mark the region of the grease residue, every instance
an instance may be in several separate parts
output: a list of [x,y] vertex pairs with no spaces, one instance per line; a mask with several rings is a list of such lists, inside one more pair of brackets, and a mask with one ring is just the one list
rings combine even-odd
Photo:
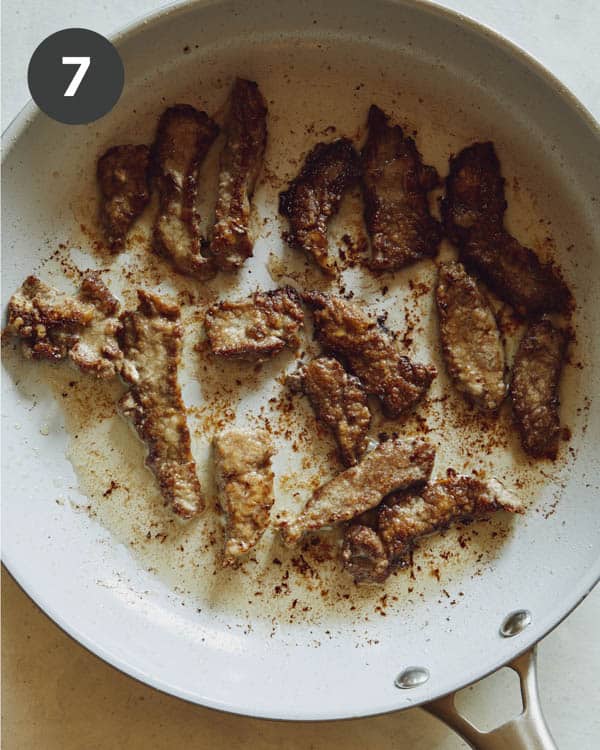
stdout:
[[[96,192],[91,178],[70,205],[77,224],[37,272],[47,281],[65,287],[65,277],[77,284],[80,272],[89,267],[101,269],[104,279],[126,308],[136,305],[136,288],[147,287],[176,298],[181,307],[185,342],[180,376],[199,474],[208,502],[203,516],[183,524],[165,509],[152,475],[144,466],[144,448],[128,425],[116,413],[115,402],[124,388],[120,383],[95,382],[64,366],[21,362],[19,355],[7,350],[14,371],[25,380],[31,368],[41,368],[61,405],[69,435],[68,454],[88,503],[82,508],[129,548],[141,567],[164,580],[194,607],[230,610],[247,619],[316,623],[339,619],[352,623],[400,612],[420,598],[450,607],[461,604],[460,580],[490,571],[511,535],[513,525],[528,521],[504,514],[424,540],[415,552],[412,569],[393,575],[383,587],[357,588],[341,570],[337,558],[340,538],[334,533],[311,536],[294,552],[281,546],[274,524],[289,514],[296,514],[315,488],[340,470],[331,436],[318,428],[306,399],[289,395],[284,384],[285,374],[318,352],[308,319],[299,352],[285,352],[260,365],[216,360],[207,350],[202,325],[205,309],[219,297],[241,297],[256,289],[290,283],[301,289],[318,288],[346,295],[383,318],[409,356],[436,364],[439,373],[426,399],[404,420],[386,421],[373,399],[372,437],[427,435],[438,447],[434,476],[444,476],[448,470],[497,477],[520,493],[532,513],[550,513],[561,491],[539,503],[539,494],[550,481],[559,489],[576,451],[563,442],[557,463],[533,462],[523,455],[511,423],[510,405],[505,403],[497,416],[484,416],[468,406],[447,380],[441,357],[433,297],[437,264],[429,260],[395,274],[376,278],[361,268],[360,259],[368,252],[357,191],[348,196],[331,227],[330,246],[343,270],[339,280],[326,280],[306,259],[282,243],[276,196],[296,172],[306,152],[316,141],[346,134],[362,140],[367,109],[373,99],[416,135],[420,151],[444,175],[449,155],[474,139],[498,136],[474,109],[455,112],[450,131],[444,114],[448,103],[440,90],[425,96],[405,85],[400,95],[395,82],[365,73],[349,98],[332,85],[336,70],[314,77],[311,92],[296,102],[289,92],[296,86],[294,67],[282,74],[258,60],[256,76],[270,103],[269,142],[263,176],[256,194],[255,228],[259,234],[254,256],[237,276],[226,276],[201,284],[174,274],[168,264],[149,251],[154,201],[129,237],[125,251],[114,257],[105,250],[96,220]],[[276,499],[272,525],[251,557],[238,570],[221,569],[222,521],[217,511],[210,445],[214,432],[231,423],[267,427],[278,450],[274,461]],[[553,234],[558,248],[567,242],[540,207],[543,195],[533,172],[523,170],[518,179],[507,180],[510,230],[545,256],[557,252],[548,235]],[[584,422],[580,368],[568,366],[562,382],[562,419],[574,446],[581,438]],[[210,224],[218,161],[218,143],[203,170],[201,205],[206,227]],[[523,326],[496,302],[511,360]],[[517,160],[500,137],[499,152],[507,178],[512,178]],[[216,84],[207,107],[219,108],[226,91]],[[199,105],[192,89],[179,91],[179,99]],[[456,251],[445,241],[438,260],[454,256]],[[155,120],[161,109],[156,102],[147,108]],[[578,362],[577,343],[572,344],[571,360]],[[436,194],[431,195],[432,212],[437,213]],[[323,113],[322,101],[331,103]]]

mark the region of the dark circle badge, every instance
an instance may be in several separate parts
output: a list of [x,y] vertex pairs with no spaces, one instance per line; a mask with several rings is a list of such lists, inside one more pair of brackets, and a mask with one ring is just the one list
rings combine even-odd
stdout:
[[30,61],[28,71],[28,83],[31,96],[40,109],[53,119],[66,124],[85,124],[93,122],[108,113],[118,101],[124,85],[124,70],[122,61],[115,47],[103,36],[93,31],[80,28],[70,28],[55,33],[46,38],[36,49]]

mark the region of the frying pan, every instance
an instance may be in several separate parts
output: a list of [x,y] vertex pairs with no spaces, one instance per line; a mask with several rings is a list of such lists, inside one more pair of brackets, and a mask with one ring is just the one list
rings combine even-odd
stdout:
[[[128,73],[125,93],[113,113],[91,126],[64,128],[28,105],[7,131],[3,167],[3,302],[31,271],[67,289],[73,266],[106,268],[108,282],[129,304],[132,292],[123,282],[125,269],[137,283],[176,293],[195,288],[146,256],[144,223],[127,252],[114,261],[96,247],[94,165],[100,151],[118,142],[150,142],[157,115],[168,104],[184,100],[217,113],[236,73],[259,81],[270,105],[268,171],[255,200],[263,223],[255,254],[235,293],[272,284],[275,276],[318,283],[282,245],[274,205],[278,188],[297,169],[299,157],[318,139],[336,133],[362,138],[367,107],[374,100],[407,128],[416,130],[419,149],[444,175],[449,155],[475,139],[494,139],[508,180],[509,228],[545,253],[550,247],[576,295],[575,340],[561,392],[562,417],[572,434],[557,465],[530,465],[513,442],[488,458],[473,455],[468,469],[482,462],[502,476],[526,476],[521,492],[529,510],[523,519],[499,518],[431,540],[416,556],[416,574],[394,576],[384,591],[361,591],[335,583],[335,570],[307,586],[270,533],[252,571],[239,571],[240,584],[213,574],[211,550],[187,547],[186,533],[163,514],[150,476],[142,470],[143,452],[110,411],[119,386],[97,387],[63,368],[31,367],[5,345],[3,389],[3,560],[22,587],[68,633],[114,666],[157,688],[205,706],[264,718],[318,720],[365,716],[422,705],[451,725],[475,748],[554,747],[543,722],[535,687],[533,646],[587,595],[600,573],[598,346],[600,245],[596,232],[600,191],[600,136],[594,120],[560,84],[518,49],[473,22],[434,5],[409,2],[253,2],[197,2],[167,9],[127,29],[115,39]],[[456,712],[452,693],[507,664],[520,674],[525,713],[492,733],[482,734]],[[190,415],[201,474],[214,412],[228,408],[215,387],[201,381],[191,342],[181,376],[186,400],[198,410]],[[299,466],[282,438],[276,466],[280,495],[296,506],[314,478],[333,469],[325,456],[327,440],[314,435],[312,461]],[[388,295],[382,295],[379,282],[350,280],[359,299],[389,314],[392,327],[406,326],[403,303],[409,300],[410,281],[432,282],[433,263],[390,278]],[[437,472],[464,463],[473,423],[444,425],[434,403],[432,439],[438,443]],[[239,366],[250,386],[238,397],[236,419],[254,423],[282,368],[294,364],[285,358],[256,376]],[[437,361],[430,294],[419,298],[413,353]],[[286,593],[273,587],[273,550],[292,571]],[[152,528],[170,530],[149,551],[143,541]],[[358,232],[355,203],[339,219]],[[200,330],[192,305],[183,314],[189,330]],[[209,293],[230,294],[232,286],[219,280]],[[437,389],[450,389],[441,368]],[[224,381],[236,373],[222,371],[214,379]],[[457,542],[471,532],[466,550]],[[251,594],[256,575],[263,588]]]

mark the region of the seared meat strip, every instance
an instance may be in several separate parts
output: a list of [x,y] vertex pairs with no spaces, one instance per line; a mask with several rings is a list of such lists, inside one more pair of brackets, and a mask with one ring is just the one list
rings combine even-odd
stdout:
[[115,336],[119,324],[117,317],[119,304],[101,280],[97,272],[88,271],[84,274],[79,295],[75,297],[55,289],[33,276],[27,278],[19,291],[12,296],[8,305],[8,322],[5,332],[21,338],[23,353],[28,358],[60,361],[68,356],[83,372],[90,372],[100,378],[111,377],[116,373],[121,355]]
[[325,349],[342,357],[348,364],[350,369],[361,381],[367,393],[378,396],[388,417],[395,418],[416,404],[427,390],[436,374],[435,367],[412,362],[405,356],[400,355],[395,341],[390,332],[367,315],[358,305],[348,302],[342,298],[314,291],[303,294],[303,298],[314,310],[315,329],[316,337]]
[[359,519],[346,528],[342,553],[342,564],[358,583],[366,582],[381,583],[395,567],[407,566],[409,554],[419,538],[444,529],[456,522],[466,522],[499,510],[520,513],[524,512],[522,502],[495,478],[485,482],[469,476],[457,476],[452,478],[431,482],[420,491],[412,489],[389,496],[376,511],[377,518],[368,526],[362,525]]
[[436,450],[427,442],[421,439],[409,440],[393,439],[380,444],[373,450],[365,455],[357,465],[344,471],[317,489],[300,514],[294,521],[281,525],[282,536],[286,544],[294,545],[304,533],[345,522],[378,505],[388,493],[428,481],[431,473]]
[[287,380],[294,390],[304,392],[308,397],[315,412],[318,421],[323,423],[333,432],[343,464],[348,467],[356,465],[367,448],[366,435],[370,425],[371,415],[369,410],[367,396],[358,378],[348,374],[338,360],[326,357],[318,357]]
[[452,242],[462,247],[468,243],[474,234],[488,235],[502,228],[507,205],[504,192],[504,179],[501,174],[499,161],[492,142],[472,144],[450,159],[450,170],[446,182],[446,194],[441,203],[442,213],[446,231]]
[[220,503],[227,517],[227,527],[224,560],[224,567],[230,565],[256,545],[269,524],[271,508],[274,502],[273,487],[273,473],[271,469],[271,458],[273,450],[269,434],[266,430],[252,430],[231,429],[218,435],[215,439],[216,468],[217,484],[220,494]]
[[318,143],[308,155],[301,171],[290,185],[287,191],[280,194],[279,207],[280,213],[288,218],[290,226],[288,241],[292,246],[302,250],[312,257],[322,270],[329,275],[335,275],[336,269],[335,264],[328,252],[327,226],[331,217],[338,211],[344,192],[356,182],[359,176],[359,157],[352,143],[347,139],[340,139],[330,143]]
[[119,312],[120,304],[118,300],[110,291],[102,280],[99,272],[87,270],[82,277],[81,289],[80,293],[83,298],[91,302],[100,311],[107,316],[114,316]]
[[139,303],[137,311],[127,311],[122,314],[119,341],[124,354],[122,377],[131,387],[118,403],[122,414],[130,419],[148,450],[146,463],[156,477],[166,504],[180,517],[189,518],[204,509],[204,503],[191,450],[186,414],[177,375],[182,343],[182,331],[179,321],[179,308],[164,301],[154,294],[138,290]]
[[388,553],[390,565],[406,565],[408,554],[418,538],[441,530],[456,522],[462,522],[503,509],[515,513],[523,513],[524,509],[520,500],[497,480],[493,479],[487,482],[468,476],[458,476],[453,478],[435,481],[429,484],[420,492],[409,492],[399,497],[395,504],[382,506],[378,522],[378,533]]
[[437,253],[442,234],[440,224],[430,215],[427,193],[439,183],[439,177],[435,168],[424,164],[412,138],[405,137],[401,126],[388,126],[388,118],[382,110],[373,105],[369,110],[368,121],[368,137],[362,151],[362,184],[365,203],[365,221],[371,241],[372,255],[369,265],[375,271],[393,271],[427,257],[434,257]]
[[211,245],[211,252],[219,269],[230,271],[238,269],[253,252],[253,239],[250,234],[250,203],[262,164],[267,138],[267,107],[256,83],[237,78],[232,89],[227,126],[227,141],[221,156],[218,196],[215,211],[215,222]]
[[345,529],[342,550],[342,562],[344,569],[352,575],[356,583],[379,583],[384,581],[390,573],[390,566],[387,551],[380,537],[374,529],[354,522]]
[[218,133],[218,127],[205,112],[200,112],[188,105],[177,105],[166,110],[160,118],[153,150],[153,166],[160,199],[160,208],[154,227],[154,248],[157,253],[167,258],[180,273],[204,280],[214,274],[214,263],[202,254],[202,239],[200,229],[200,219],[196,206],[199,169]]
[[34,276],[29,276],[18,291],[13,294],[8,303],[6,334],[14,335],[22,341],[23,354],[28,358],[58,361],[64,359],[76,341],[82,329],[90,324],[94,317],[95,310],[92,304],[58,290],[46,284]]
[[225,357],[237,357],[249,359],[270,357],[286,347],[295,347],[298,343],[297,333],[303,323],[304,315],[298,294],[291,286],[265,292],[257,291],[251,297],[238,301],[224,301],[216,304],[209,308],[205,317],[205,326],[212,353]]
[[530,326],[521,340],[515,359],[510,390],[513,404],[513,409],[524,450],[533,457],[544,457],[555,459],[557,454],[560,428],[558,386],[566,351],[566,337],[564,332],[556,327],[547,319],[543,319]]
[[448,261],[440,266],[436,294],[440,323],[440,332],[443,352],[448,372],[458,390],[462,392],[480,408],[486,410],[496,410],[506,395],[506,386],[504,381],[505,365],[505,356],[502,338],[493,312],[486,297],[473,278],[467,274],[461,263]]
[[119,317],[120,303],[112,294],[106,285],[102,281],[98,272],[88,271],[83,276],[80,293],[81,298],[92,303],[95,309],[93,317],[88,326],[83,329],[69,352],[69,357],[80,370],[94,375],[99,378],[110,378],[119,372],[122,359],[122,354],[117,339],[117,334],[120,328]]
[[102,196],[100,215],[109,246],[113,253],[122,249],[128,231],[135,221],[140,216],[150,199],[149,175],[150,149],[144,145],[123,145],[110,148],[97,162],[97,177]]
[[546,311],[568,311],[571,299],[569,291],[550,264],[542,264],[532,250],[523,246],[504,229],[504,215],[506,207],[504,184],[493,143],[474,143],[450,160],[450,172],[446,181],[446,195],[441,204],[445,228],[450,239],[459,246],[461,260],[480,274],[496,293],[523,315],[532,315]]

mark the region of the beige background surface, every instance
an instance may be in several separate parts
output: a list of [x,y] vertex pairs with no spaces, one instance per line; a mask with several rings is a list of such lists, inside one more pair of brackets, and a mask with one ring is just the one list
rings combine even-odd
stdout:
[[[2,576],[2,747],[6,750],[128,750],[185,748],[189,750],[273,750],[278,747],[293,750],[379,750],[385,748],[419,750],[456,750],[466,746],[447,729],[420,709],[372,719],[324,724],[273,723],[216,713],[166,696],[121,674],[83,649],[48,620],[3,571]],[[445,3],[499,30],[532,53],[573,89],[590,110],[600,117],[600,47],[597,43],[597,30],[600,24],[600,5],[594,0],[449,0]],[[561,750],[586,750],[600,746],[600,590],[596,591],[541,644],[539,654],[540,691],[548,721]],[[2,10],[3,129],[27,100],[26,71],[28,61],[37,44],[53,31],[70,26],[84,26],[108,34],[140,15],[166,3],[162,0],[119,0],[43,2],[39,0],[4,0]],[[507,670],[489,679],[476,690],[468,689],[460,696],[461,707],[485,729],[514,714],[517,705],[514,682]]]
[[[392,750],[457,750],[467,746],[435,719],[420,709],[369,719],[314,724],[269,722],[223,714],[193,705],[155,691],[114,670],[68,637],[32,603],[3,569],[2,582],[3,650],[3,707],[2,748],[6,750],[178,750],[249,750]],[[597,631],[600,590],[595,591],[540,647],[541,699],[560,750],[590,750],[600,742],[598,667],[600,663],[600,641],[591,637]],[[515,686],[506,674],[497,679],[488,678],[478,691],[468,689],[463,692],[462,708],[485,728],[494,725],[494,720],[508,718],[515,708]]]

